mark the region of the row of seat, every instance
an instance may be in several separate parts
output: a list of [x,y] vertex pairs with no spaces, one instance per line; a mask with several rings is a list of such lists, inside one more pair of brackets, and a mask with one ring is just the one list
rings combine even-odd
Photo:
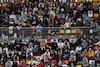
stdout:
[[71,0],[71,2],[76,3],[74,2],[79,2],[84,1],[82,2],[88,1],[97,3],[100,2],[100,0]]

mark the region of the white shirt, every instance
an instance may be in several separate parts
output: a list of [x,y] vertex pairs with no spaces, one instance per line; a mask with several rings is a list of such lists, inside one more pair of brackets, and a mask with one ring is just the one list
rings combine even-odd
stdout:
[[33,8],[33,15],[35,11],[38,11],[38,8]]
[[66,22],[64,25],[64,28],[66,28],[70,27],[70,23]]
[[57,44],[59,48],[63,48],[65,44],[62,42],[60,43],[59,41],[58,44]]
[[55,41],[53,40],[56,40],[56,43],[58,43],[58,39],[55,38],[55,39],[51,39],[51,43]]
[[76,47],[76,50],[74,51],[79,51],[77,50],[81,51],[82,49],[82,47]]
[[28,39],[24,39],[21,41],[23,42],[21,43],[26,45],[28,43]]
[[15,20],[16,17],[14,13],[12,16],[12,13],[9,17],[10,19],[13,18]]
[[70,44],[72,40],[73,40],[75,44],[76,40],[77,39],[72,39],[71,37],[70,42]]

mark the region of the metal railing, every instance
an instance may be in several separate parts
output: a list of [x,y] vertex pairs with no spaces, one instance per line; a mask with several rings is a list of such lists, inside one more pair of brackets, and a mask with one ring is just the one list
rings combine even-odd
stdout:
[[[38,39],[43,39],[47,38],[47,35],[50,34],[51,36],[56,35],[58,39],[59,37],[59,35],[73,35],[71,34],[80,36],[85,34],[88,35],[92,34],[88,32],[90,31],[89,30],[92,28],[88,27],[70,27],[65,29],[60,27],[43,27],[42,30],[41,37],[39,32],[37,36],[36,29],[35,27],[22,27],[19,31],[19,28],[17,27],[1,27],[0,30],[0,39],[5,40],[7,37],[8,39],[12,37],[12,36],[16,37],[16,35],[22,37],[24,36],[29,37],[33,36]],[[76,30],[76,33],[71,33],[71,30]],[[79,29],[81,30],[81,33],[77,33],[78,28]],[[65,30],[70,30],[70,32],[69,33]],[[62,32],[59,30],[64,30],[64,32],[60,33]],[[98,35],[97,33],[96,35]]]

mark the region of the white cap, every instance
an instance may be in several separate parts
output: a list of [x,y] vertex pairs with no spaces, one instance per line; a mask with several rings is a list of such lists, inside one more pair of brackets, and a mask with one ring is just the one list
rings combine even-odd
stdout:
[[74,37],[74,35],[71,35],[71,37]]
[[58,36],[61,37],[62,37],[62,35]]

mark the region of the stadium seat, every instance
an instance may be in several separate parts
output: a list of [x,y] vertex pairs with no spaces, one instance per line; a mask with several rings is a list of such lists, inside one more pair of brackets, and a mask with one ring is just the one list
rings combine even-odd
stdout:
[[94,50],[98,50],[98,46],[94,46]]
[[65,32],[66,31],[62,29],[61,31],[60,29],[60,34],[64,34]]
[[86,2],[86,0],[83,0],[83,2]]
[[57,60],[51,60],[51,64],[54,65],[58,64],[57,63]]
[[66,64],[69,64],[69,60],[64,60],[65,65]]
[[98,13],[94,13],[94,17],[99,17],[99,14]]
[[91,2],[93,1],[91,0],[87,0]]
[[26,20],[27,19],[23,18],[20,20],[26,22]]
[[6,3],[2,3],[2,6],[6,7]]
[[[25,63],[25,61],[22,62]],[[20,62],[21,64],[21,61]]]
[[76,30],[71,30],[71,33],[76,33]]
[[69,29],[67,29],[65,33],[71,33],[71,30]]
[[78,28],[77,33],[81,33],[81,30],[79,29]]
[[82,67],[82,65],[78,65],[75,67]]
[[81,0],[77,0],[77,2],[81,2]]
[[93,3],[97,3],[99,1],[97,0],[93,0]]
[[93,7],[94,6],[97,4],[98,6],[98,3],[93,3]]
[[93,60],[89,60],[89,64],[92,64],[92,62],[95,63],[95,61]]
[[31,63],[31,61],[26,61],[26,64],[30,65]]
[[35,32],[31,32],[32,35],[35,35],[37,33]]
[[33,61],[36,57],[38,56],[33,56]]
[[88,11],[88,15],[89,17],[93,17],[93,11]]
[[2,45],[4,45],[4,42],[1,42]]

